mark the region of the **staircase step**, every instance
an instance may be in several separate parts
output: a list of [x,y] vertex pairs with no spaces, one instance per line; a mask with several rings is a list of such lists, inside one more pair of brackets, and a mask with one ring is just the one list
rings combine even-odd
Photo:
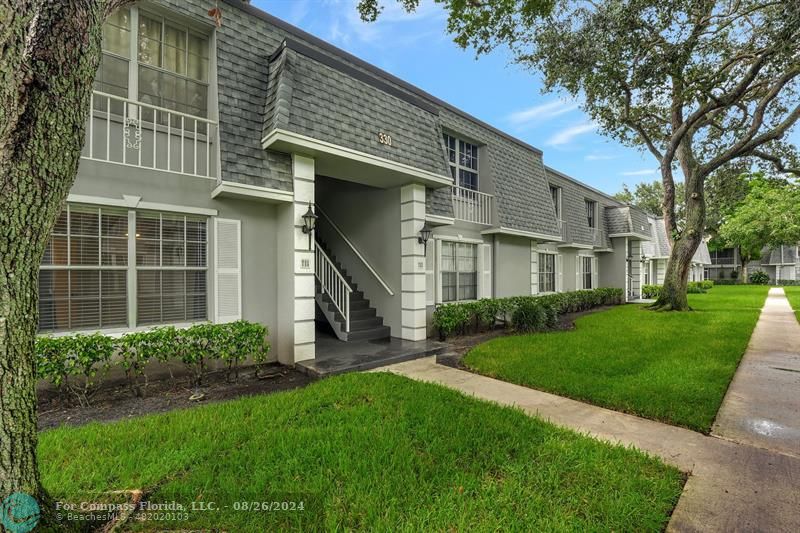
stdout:
[[390,337],[390,329],[387,325],[365,330],[353,331],[347,333],[347,341],[356,340],[373,340],[382,339]]
[[[350,324],[350,331],[352,332],[365,330],[372,329],[378,327],[383,326],[383,318],[376,316],[370,318],[358,320],[353,320],[351,317]],[[340,321],[341,317],[337,317],[337,322]]]
[[369,318],[376,316],[376,309],[370,308],[354,310],[351,307],[351,320],[359,320]]

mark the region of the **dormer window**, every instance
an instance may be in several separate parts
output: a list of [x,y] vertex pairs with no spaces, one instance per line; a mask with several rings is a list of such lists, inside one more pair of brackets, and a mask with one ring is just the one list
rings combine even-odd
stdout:
[[443,137],[448,157],[451,174],[454,180],[460,187],[472,190],[478,190],[478,146],[457,138],[445,133]]
[[586,200],[586,211],[587,221],[588,227],[593,228],[597,228],[597,202],[590,200]]
[[[102,58],[95,82],[95,89],[102,92],[135,100],[195,116],[206,117],[208,113],[209,40],[207,35],[165,17],[133,7],[119,10],[109,17],[103,28]],[[105,101],[96,98],[96,106],[102,106]]]

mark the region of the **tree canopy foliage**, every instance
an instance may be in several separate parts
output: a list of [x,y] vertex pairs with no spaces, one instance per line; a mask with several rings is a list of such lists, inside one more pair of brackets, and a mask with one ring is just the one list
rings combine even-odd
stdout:
[[738,246],[742,254],[753,258],[758,257],[764,247],[777,247],[783,244],[790,244],[800,242],[800,185],[793,181],[770,179],[761,174],[756,174],[749,181],[747,194],[720,226],[719,237],[727,246]]
[[[727,166],[743,160],[766,162],[782,172],[800,173],[795,157],[796,148],[786,141],[786,136],[800,118],[800,3],[795,0],[437,0],[449,11],[448,28],[458,44],[484,54],[498,46],[508,46],[515,62],[542,75],[545,90],[562,89],[583,102],[582,107],[602,133],[622,143],[648,152],[658,161],[664,193],[663,216],[673,242],[663,290],[656,306],[661,309],[688,309],[686,286],[692,257],[704,236],[706,213],[706,178]],[[358,6],[364,20],[373,20],[380,14],[380,0],[362,0]],[[685,195],[677,196],[674,174],[679,167],[684,177]],[[408,9],[415,9],[419,0],[397,0]],[[677,206],[682,204],[684,223],[679,227]]]
[[[635,206],[653,217],[661,217],[663,214],[663,207],[664,189],[661,180],[655,180],[651,182],[641,182],[635,185],[633,191],[627,184],[623,184],[622,190],[614,195],[619,200]],[[681,197],[684,193],[684,186],[683,182],[676,182],[676,195]],[[682,214],[678,205],[679,211],[676,216],[679,221],[682,221]]]

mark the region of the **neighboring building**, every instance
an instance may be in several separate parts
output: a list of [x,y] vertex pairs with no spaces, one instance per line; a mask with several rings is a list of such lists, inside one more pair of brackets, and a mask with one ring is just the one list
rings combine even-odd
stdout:
[[[77,178],[44,257],[40,279],[40,329],[43,333],[82,330],[123,331],[155,325],[245,319],[267,324],[277,359],[288,364],[316,357],[316,319],[329,320],[342,339],[397,337],[418,341],[431,334],[428,318],[438,303],[609,286],[623,288],[630,299],[638,298],[642,276],[641,247],[652,237],[645,214],[544,165],[542,152],[488,125],[413,86],[247,4],[227,0],[222,28],[216,29],[207,16],[207,0],[159,0],[120,11],[107,23],[84,150]],[[316,231],[308,232],[304,217],[311,209],[317,214]]]
[[[643,243],[642,270],[642,283],[659,285],[663,284],[667,265],[671,251],[671,247],[663,218],[648,217],[651,231],[651,240]],[[705,277],[705,270],[713,264],[706,241],[702,241],[692,258],[690,269],[689,281],[702,281]]]
[[[749,261],[746,266],[748,275],[756,270],[764,271],[773,282],[800,280],[800,252],[797,245],[782,245],[777,248],[764,248],[759,259]],[[712,265],[707,269],[707,278],[712,279],[736,279],[742,267],[738,248],[727,248],[710,252]]]

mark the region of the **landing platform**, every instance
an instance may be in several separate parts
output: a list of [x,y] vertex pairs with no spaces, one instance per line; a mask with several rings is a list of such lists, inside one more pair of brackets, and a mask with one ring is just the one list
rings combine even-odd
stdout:
[[318,331],[316,339],[316,359],[301,362],[296,365],[299,370],[316,377],[320,377],[352,371],[368,370],[392,364],[438,354],[445,350],[448,344],[431,340],[417,341],[408,341],[393,337],[381,340],[341,341],[334,336]]

